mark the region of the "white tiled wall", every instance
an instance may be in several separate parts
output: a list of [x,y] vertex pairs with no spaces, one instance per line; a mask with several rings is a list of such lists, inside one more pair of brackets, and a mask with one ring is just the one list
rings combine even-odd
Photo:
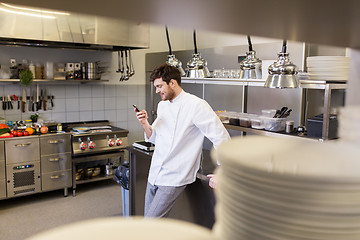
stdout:
[[[129,130],[129,142],[131,143],[136,140],[143,140],[143,131],[134,114],[132,104],[136,104],[141,108],[145,107],[145,85],[115,85],[93,84],[40,84],[38,89],[46,89],[48,94],[54,96],[54,109],[46,111],[42,110],[38,111],[42,120],[52,120],[60,122],[90,121],[93,120],[109,120],[112,125]],[[29,112],[26,105],[26,112],[24,113],[17,109],[17,103],[13,101],[14,110],[5,110],[0,109],[0,116],[4,117],[7,121],[13,121],[29,119],[34,112]],[[23,86],[19,84],[4,84],[0,86],[0,96],[5,96],[14,94],[22,97],[22,92]],[[31,87],[26,87],[27,95],[37,89],[34,82]]]

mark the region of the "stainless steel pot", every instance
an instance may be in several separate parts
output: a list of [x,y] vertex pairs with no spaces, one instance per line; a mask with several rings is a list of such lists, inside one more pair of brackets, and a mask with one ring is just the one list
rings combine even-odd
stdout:
[[101,76],[100,73],[99,66],[98,62],[88,62],[86,63],[85,64],[85,78],[89,80],[99,80]]

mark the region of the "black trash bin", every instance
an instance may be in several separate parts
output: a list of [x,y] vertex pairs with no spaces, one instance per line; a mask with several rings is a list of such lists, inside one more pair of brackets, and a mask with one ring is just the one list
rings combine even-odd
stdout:
[[120,165],[115,171],[113,179],[119,184],[121,185],[122,199],[122,206],[123,216],[129,216],[129,165],[125,163],[125,164]]

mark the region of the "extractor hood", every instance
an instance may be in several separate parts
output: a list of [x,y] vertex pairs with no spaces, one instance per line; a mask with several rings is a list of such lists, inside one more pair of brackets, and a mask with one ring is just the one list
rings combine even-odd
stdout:
[[8,4],[0,2],[0,45],[27,46],[64,48],[102,50],[116,51],[129,48],[134,49],[149,47],[149,25],[142,23],[116,19],[99,16],[94,16],[69,12],[63,12]]

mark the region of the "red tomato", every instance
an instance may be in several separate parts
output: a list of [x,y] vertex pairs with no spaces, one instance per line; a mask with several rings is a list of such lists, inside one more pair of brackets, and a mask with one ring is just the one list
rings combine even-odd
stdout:
[[24,136],[28,136],[29,134],[29,132],[25,131],[23,133]]
[[18,131],[17,134],[18,137],[23,136],[23,132],[22,131]]
[[17,135],[17,131],[13,130],[12,129],[11,133],[15,138]]

